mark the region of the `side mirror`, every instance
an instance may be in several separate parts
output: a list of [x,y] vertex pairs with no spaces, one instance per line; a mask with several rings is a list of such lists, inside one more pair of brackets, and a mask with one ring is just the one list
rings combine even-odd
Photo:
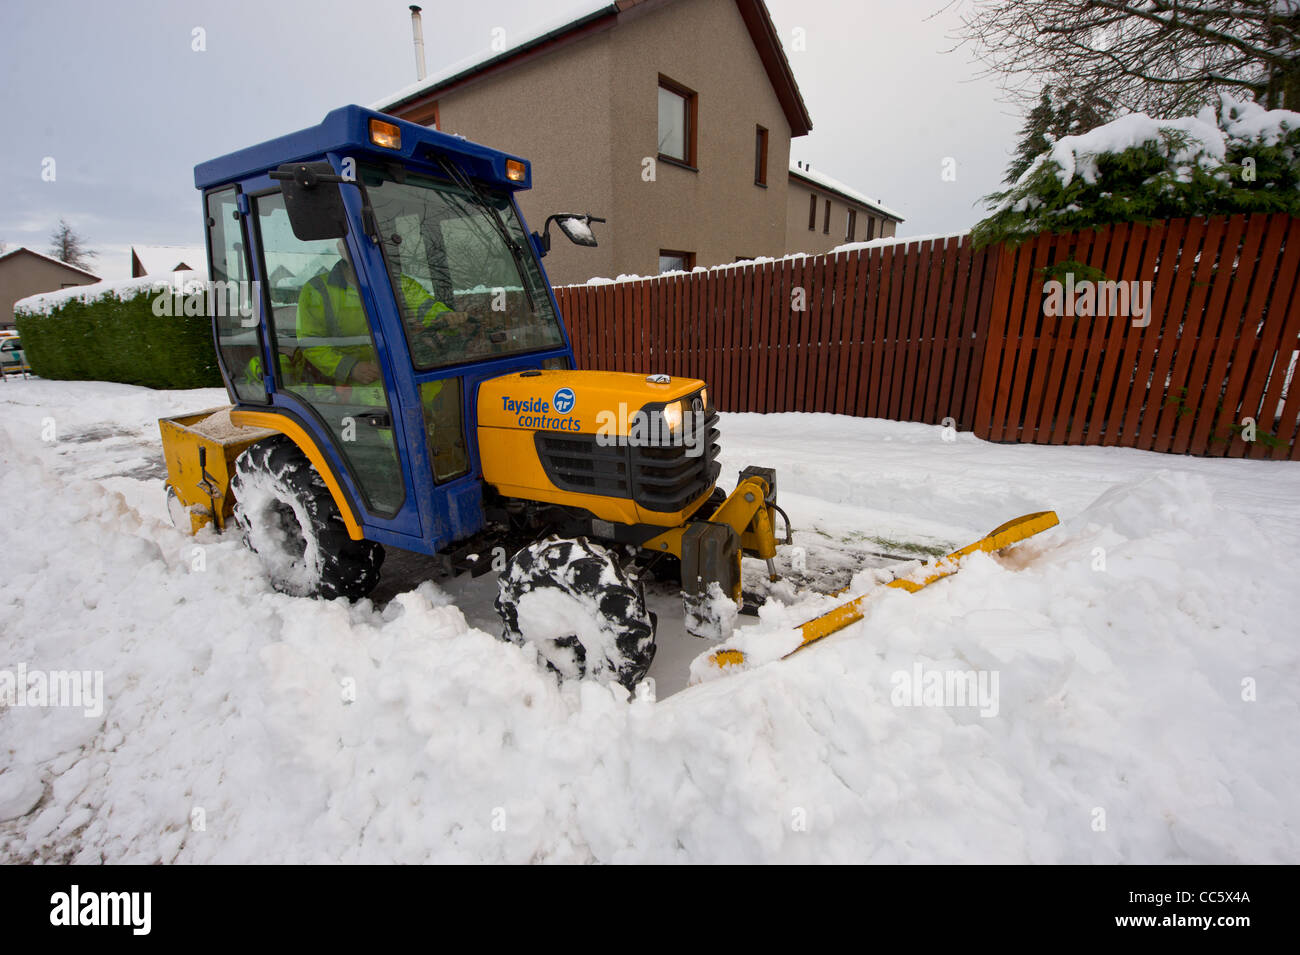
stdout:
[[561,230],[570,241],[577,245],[591,247],[597,247],[597,239],[589,224],[594,221],[603,222],[603,219],[593,219],[590,215],[585,216],[573,216],[561,217],[557,219],[557,224]]
[[540,239],[543,252],[549,252],[551,244],[549,230],[551,222],[555,222],[566,237],[574,244],[587,247],[596,247],[598,243],[595,235],[591,227],[591,223],[605,223],[605,219],[586,214],[564,213],[551,215],[546,221],[542,235]]
[[279,181],[286,209],[294,235],[301,241],[344,238],[348,233],[348,220],[341,193],[336,184],[344,181],[327,162],[284,164],[269,174],[271,179]]

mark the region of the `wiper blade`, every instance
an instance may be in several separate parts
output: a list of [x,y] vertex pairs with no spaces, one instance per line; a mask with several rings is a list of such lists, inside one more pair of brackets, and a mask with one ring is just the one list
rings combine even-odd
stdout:
[[437,161],[452,181],[470,194],[489,214],[489,219],[511,253],[521,280],[521,284],[530,312],[535,315],[538,310],[521,248],[510,234],[509,230],[496,207],[490,203],[478,186],[453,162],[443,155],[437,155]]

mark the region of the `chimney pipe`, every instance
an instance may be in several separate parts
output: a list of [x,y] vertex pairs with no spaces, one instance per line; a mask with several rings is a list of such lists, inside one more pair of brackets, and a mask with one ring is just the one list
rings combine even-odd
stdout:
[[421,8],[417,5],[410,6],[417,75],[417,81],[423,81],[426,76],[426,65],[421,16]]

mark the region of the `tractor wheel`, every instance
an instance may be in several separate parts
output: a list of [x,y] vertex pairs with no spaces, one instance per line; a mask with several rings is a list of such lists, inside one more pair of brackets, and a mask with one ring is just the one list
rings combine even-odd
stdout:
[[630,689],[646,675],[655,653],[653,615],[647,611],[642,586],[630,579],[608,550],[584,539],[549,537],[518,550],[499,579],[496,606],[504,624],[504,638],[518,644],[532,643],[552,670],[565,679],[591,677],[603,682],[617,681]]
[[352,540],[329,490],[309,460],[288,438],[279,436],[257,443],[238,456],[230,486],[236,500],[233,513],[249,547],[260,557],[272,585],[281,592],[294,596],[345,597],[353,601],[368,595],[378,582],[385,551],[378,542]]

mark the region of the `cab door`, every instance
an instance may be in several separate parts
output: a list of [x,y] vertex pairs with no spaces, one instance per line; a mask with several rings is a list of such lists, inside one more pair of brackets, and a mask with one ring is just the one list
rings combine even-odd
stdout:
[[302,404],[327,435],[361,496],[360,504],[374,517],[395,518],[402,509],[407,497],[392,409],[385,386],[385,366],[374,336],[375,324],[345,239],[299,240],[294,234],[281,192],[253,196],[251,202],[264,285],[263,300],[269,308],[266,325],[271,334],[275,392],[289,399],[286,404]]

